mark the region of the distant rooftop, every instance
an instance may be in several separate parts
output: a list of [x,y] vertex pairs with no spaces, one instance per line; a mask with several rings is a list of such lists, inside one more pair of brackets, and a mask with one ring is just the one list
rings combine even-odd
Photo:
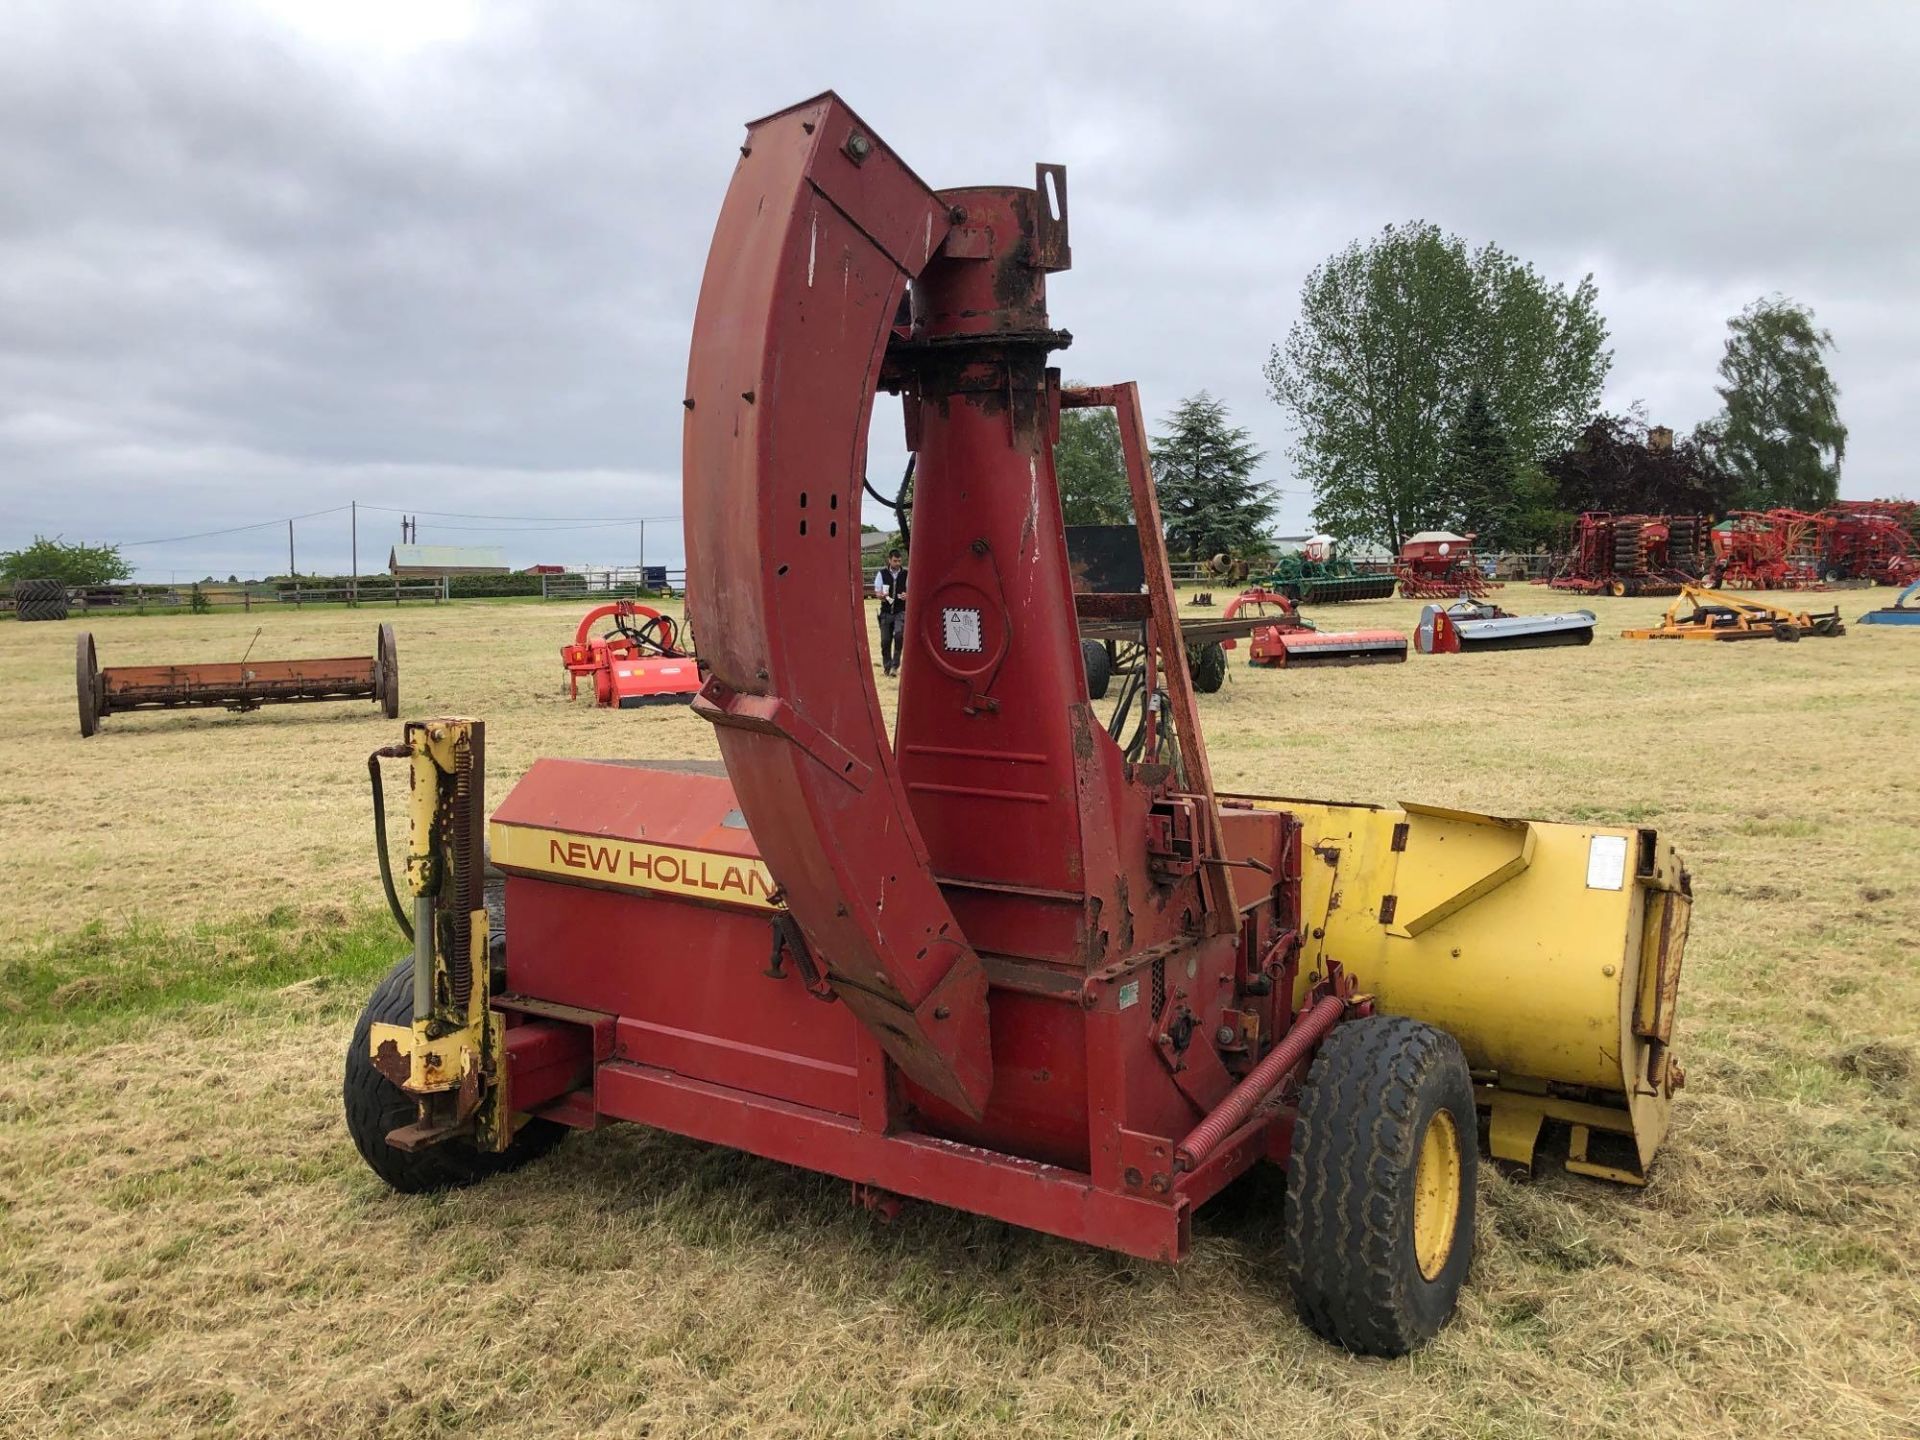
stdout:
[[405,544],[393,547],[390,553],[389,571],[395,575],[507,574],[509,570],[504,546],[489,546]]

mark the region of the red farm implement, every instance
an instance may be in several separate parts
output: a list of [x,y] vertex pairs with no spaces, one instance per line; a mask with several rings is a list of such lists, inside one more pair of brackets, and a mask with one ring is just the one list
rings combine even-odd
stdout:
[[1819,516],[1791,509],[1778,508],[1766,511],[1737,511],[1711,530],[1713,561],[1709,588],[1724,589],[1792,590],[1820,588]]
[[1828,583],[1863,580],[1885,585],[1903,585],[1920,576],[1920,542],[1915,539],[1916,523],[1920,523],[1920,504],[1910,501],[1837,501],[1816,516],[1820,576]]
[[1502,586],[1488,578],[1472,550],[1473,535],[1463,536],[1441,531],[1421,531],[1402,542],[1394,566],[1403,598],[1452,599],[1463,595],[1481,597]]
[[[1134,385],[1064,388],[1048,357],[1069,341],[1047,314],[1048,275],[1069,266],[1066,173],[1041,165],[1033,185],[930,190],[838,97],[826,93],[750,125],[713,235],[681,402],[689,597],[708,677],[694,710],[714,726],[724,770],[550,759],[536,762],[491,817],[491,860],[505,874],[503,967],[495,980],[483,884],[484,722],[454,717],[411,722],[395,752],[411,765],[410,910],[387,881],[414,948],[374,994],[348,1051],[348,1129],[370,1167],[405,1192],[469,1182],[537,1157],[568,1131],[628,1120],[843,1178],[875,1209],[919,1198],[1148,1259],[1188,1254],[1197,1207],[1258,1164],[1285,1164],[1290,1188],[1280,1260],[1308,1325],[1356,1351],[1404,1353],[1447,1321],[1472,1253],[1479,1109],[1495,1156],[1529,1163],[1544,1125],[1567,1126],[1569,1169],[1637,1182],[1659,1146],[1680,1072],[1668,1049],[1691,900],[1684,868],[1650,829],[1223,794],[1214,787],[1148,463],[1148,430]],[[876,689],[863,608],[858,519],[871,405],[880,388],[903,396],[907,446],[917,457],[910,562],[914,589],[892,726]],[[1145,583],[1132,592],[1074,585],[1052,455],[1062,409],[1116,412]],[[1141,676],[1107,719],[1094,709],[1081,662],[1082,623],[1135,627]]]
[[[1299,618],[1293,601],[1283,593],[1265,589],[1251,589],[1237,596],[1225,609],[1226,619],[1250,613],[1265,620],[1252,631],[1249,640],[1249,664],[1258,667],[1282,668],[1321,665],[1343,665],[1402,662],[1407,656],[1407,635],[1379,628],[1325,633]],[[1234,648],[1236,641],[1226,641],[1226,648]]]
[[400,713],[397,650],[392,625],[382,624],[377,628],[375,653],[371,656],[288,660],[250,660],[99,668],[92,634],[83,631],[77,636],[76,679],[80,734],[92,737],[107,716],[142,711],[190,708],[220,708],[243,713],[268,705],[370,699],[390,720]]
[[[691,702],[702,684],[698,664],[690,649],[683,646],[681,629],[673,617],[629,599],[598,606],[581,619],[573,642],[562,647],[562,660],[570,678],[570,696],[577,696],[580,679],[589,679],[598,706],[623,709],[655,704]],[[596,623],[611,618],[614,627],[599,637],[591,634]]]
[[1697,581],[1706,570],[1707,517],[1694,515],[1617,515],[1593,511],[1578,517],[1566,561],[1549,582],[1553,588],[1589,594],[1605,593],[1613,596],[1677,594],[1683,585]]

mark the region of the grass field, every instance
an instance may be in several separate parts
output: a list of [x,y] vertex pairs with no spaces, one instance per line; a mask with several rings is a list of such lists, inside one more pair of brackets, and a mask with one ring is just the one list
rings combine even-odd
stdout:
[[[115,718],[85,743],[74,725],[73,638],[83,621],[0,627],[0,1313],[0,1434],[25,1436],[880,1435],[1637,1436],[1920,1435],[1920,780],[1920,634],[1861,626],[1835,642],[1657,647],[1613,638],[1664,602],[1598,600],[1602,637],[1589,649],[1411,660],[1395,668],[1233,673],[1201,706],[1221,787],[1351,799],[1414,799],[1521,815],[1658,824],[1692,863],[1697,902],[1678,1042],[1690,1076],[1652,1186],[1635,1193],[1549,1172],[1529,1184],[1482,1170],[1482,1232],[1460,1317],[1428,1351],[1401,1362],[1357,1361],[1317,1343],[1294,1321],[1276,1275],[1279,1187],[1251,1184],[1202,1222],[1192,1264],[1160,1269],[922,1205],[886,1228],[849,1205],[843,1184],[629,1127],[574,1138],[548,1162],[480,1189],[424,1200],[389,1195],[352,1153],[339,1114],[341,1052],[364,995],[401,947],[380,907],[366,797],[365,754],[398,734],[369,703]],[[716,757],[709,727],[683,711],[609,712],[565,700],[557,652],[575,617],[570,606],[456,604],[380,611],[93,620],[102,665],[237,657],[253,639],[258,657],[369,653],[378,620],[397,624],[404,712],[485,716],[494,800],[538,755]],[[1416,606],[1392,600],[1320,610],[1321,621],[1410,625]],[[1512,609],[1560,608],[1560,596],[1509,586]],[[1848,618],[1876,599],[1839,596]]]

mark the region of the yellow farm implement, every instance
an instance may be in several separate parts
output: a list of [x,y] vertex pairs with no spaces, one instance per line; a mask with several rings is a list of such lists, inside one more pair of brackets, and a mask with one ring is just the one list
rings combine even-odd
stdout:
[[1791,643],[1805,636],[1838,637],[1846,632],[1838,610],[1816,613],[1797,611],[1743,594],[1735,594],[1687,584],[1668,607],[1660,625],[1622,630],[1625,639],[1737,640],[1770,638]]

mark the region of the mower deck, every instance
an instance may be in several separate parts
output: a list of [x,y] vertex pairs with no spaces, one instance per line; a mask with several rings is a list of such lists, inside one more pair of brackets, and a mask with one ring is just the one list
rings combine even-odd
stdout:
[[1842,636],[1846,631],[1837,609],[1816,613],[1797,611],[1752,597],[1687,584],[1670,606],[1659,626],[1622,630],[1627,639],[1732,641],[1769,638],[1794,642],[1808,635],[1826,638]]
[[1515,616],[1491,604],[1477,603],[1463,598],[1448,606],[1424,606],[1415,634],[1416,646],[1422,654],[1473,653],[1591,644],[1597,619],[1591,611]]

